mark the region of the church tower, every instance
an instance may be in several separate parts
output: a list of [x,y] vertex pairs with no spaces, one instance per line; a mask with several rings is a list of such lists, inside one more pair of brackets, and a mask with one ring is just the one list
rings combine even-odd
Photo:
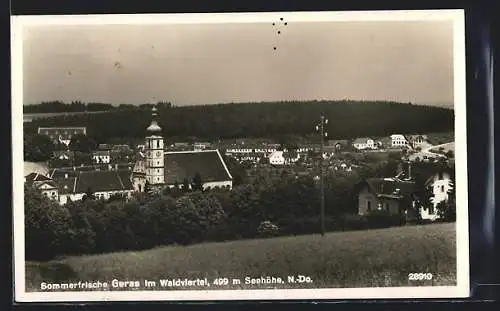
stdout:
[[164,184],[164,140],[161,134],[162,129],[157,122],[157,112],[156,107],[153,107],[152,114],[152,120],[150,124],[147,129],[149,136],[146,137],[145,146],[145,157],[146,179],[147,182],[152,185],[159,185]]

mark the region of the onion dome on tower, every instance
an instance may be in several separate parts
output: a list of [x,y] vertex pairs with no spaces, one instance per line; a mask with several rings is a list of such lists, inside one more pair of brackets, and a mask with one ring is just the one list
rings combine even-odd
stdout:
[[152,110],[152,119],[151,123],[148,127],[147,130],[148,132],[157,133],[162,131],[161,127],[158,125],[157,118],[157,111],[156,107],[153,107]]

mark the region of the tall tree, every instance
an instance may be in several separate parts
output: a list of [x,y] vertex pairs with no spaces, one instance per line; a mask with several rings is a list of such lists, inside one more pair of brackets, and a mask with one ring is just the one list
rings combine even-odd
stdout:
[[195,191],[202,191],[204,190],[203,186],[203,182],[199,173],[197,172],[193,178],[191,185],[192,190]]
[[44,135],[35,134],[29,135],[29,134],[24,136],[24,157],[25,161],[36,162],[48,161],[52,156],[55,147],[54,143],[50,139],[50,138]]
[[86,135],[80,134],[74,135],[71,139],[69,146],[68,146],[70,150],[85,153],[91,153],[96,147],[96,142],[90,137]]
[[190,184],[188,180],[189,179],[184,179],[183,181],[182,188],[183,192],[189,192],[190,188]]

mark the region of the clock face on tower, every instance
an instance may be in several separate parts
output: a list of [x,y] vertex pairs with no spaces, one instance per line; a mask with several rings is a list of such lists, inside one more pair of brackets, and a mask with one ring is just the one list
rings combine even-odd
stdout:
[[157,151],[156,156],[159,157],[161,156],[161,151]]

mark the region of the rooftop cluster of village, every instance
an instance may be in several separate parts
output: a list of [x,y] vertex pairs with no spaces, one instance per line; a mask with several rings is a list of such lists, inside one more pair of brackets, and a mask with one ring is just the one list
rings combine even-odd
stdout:
[[[385,137],[372,138],[366,137],[349,140],[325,140],[321,143],[280,144],[270,141],[246,139],[227,141],[186,143],[182,142],[167,144],[161,133],[161,128],[156,121],[156,112],[153,110],[153,120],[147,129],[148,133],[143,144],[132,146],[124,144],[99,144],[97,148],[83,155],[68,148],[73,138],[87,135],[86,127],[55,127],[38,129],[38,134],[48,136],[54,143],[68,147],[54,152],[47,172],[32,172],[25,175],[25,182],[35,187],[47,196],[63,204],[71,200],[79,200],[91,192],[96,198],[107,199],[116,196],[132,197],[133,193],[177,187],[189,183],[197,176],[203,184],[203,189],[233,189],[233,177],[227,163],[230,160],[244,167],[250,173],[261,168],[288,168],[297,175],[319,175],[318,163],[321,163],[321,170],[338,171],[348,174],[363,166],[353,154],[371,154],[392,152],[399,155],[405,163],[420,162],[450,162],[453,158],[453,142],[437,145],[432,145],[426,135],[413,135],[395,134]],[[367,213],[376,208],[398,211],[398,203],[405,195],[405,188],[410,194],[411,173],[405,173],[406,179],[395,176],[379,179],[364,180],[367,189],[359,193],[359,214]],[[450,186],[450,172],[432,171],[428,177],[435,192],[435,205],[446,199]],[[437,213],[430,211],[428,217],[435,218]]]

